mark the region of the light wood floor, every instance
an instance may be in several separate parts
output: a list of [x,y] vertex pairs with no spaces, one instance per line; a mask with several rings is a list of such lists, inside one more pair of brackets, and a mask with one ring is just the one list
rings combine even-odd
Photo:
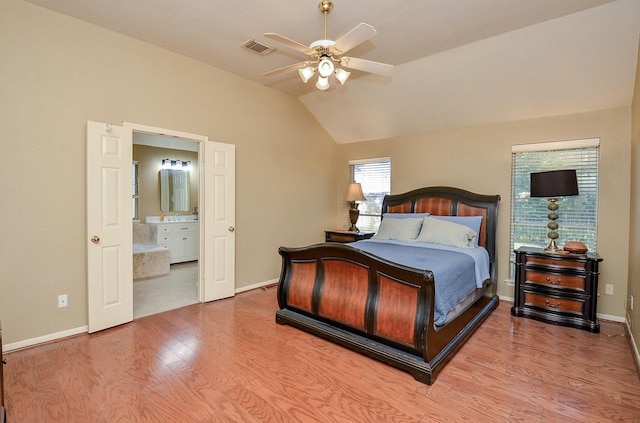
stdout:
[[231,299],[196,305],[138,319],[131,323],[92,335],[83,335],[6,354],[5,379],[6,405],[10,422],[434,422],[536,422],[540,421],[581,422],[640,421],[640,382],[621,323],[602,322],[601,335],[510,316],[511,304],[504,301],[445,367],[432,387],[419,383],[408,374],[298,330],[274,323],[276,288],[245,292]]

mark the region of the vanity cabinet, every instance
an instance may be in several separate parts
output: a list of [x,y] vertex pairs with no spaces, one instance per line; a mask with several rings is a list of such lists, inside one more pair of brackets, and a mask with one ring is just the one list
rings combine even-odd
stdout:
[[170,264],[198,260],[199,256],[199,222],[168,222],[164,223],[149,223],[151,241],[170,250]]

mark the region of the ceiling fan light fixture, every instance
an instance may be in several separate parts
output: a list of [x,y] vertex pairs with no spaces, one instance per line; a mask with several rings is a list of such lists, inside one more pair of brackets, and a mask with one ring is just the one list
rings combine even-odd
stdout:
[[334,65],[331,59],[327,57],[323,57],[320,61],[318,65],[318,71],[321,76],[325,78],[326,78],[334,72]]
[[336,68],[335,73],[336,78],[340,83],[341,85],[345,85],[344,84],[349,77],[351,73],[341,68]]
[[301,78],[304,83],[307,83],[310,78],[315,74],[315,70],[312,66],[308,66],[298,70],[299,74]]
[[362,71],[390,77],[393,65],[363,59],[343,56],[348,51],[375,36],[377,32],[373,26],[362,22],[336,40],[329,39],[327,33],[327,18],[329,13],[333,8],[333,0],[321,0],[318,6],[324,17],[324,38],[314,41],[308,46],[276,33],[265,33],[264,36],[277,41],[291,50],[308,56],[308,60],[279,68],[263,74],[267,76],[279,75],[294,70],[298,70],[301,79],[305,83],[314,76],[317,69],[318,77],[316,84],[317,89],[325,91],[329,88],[329,79],[333,74],[342,86],[350,76],[350,72],[338,67],[339,66],[349,69]]
[[319,76],[317,81],[316,84],[316,88],[323,91],[328,89],[329,88],[328,77]]

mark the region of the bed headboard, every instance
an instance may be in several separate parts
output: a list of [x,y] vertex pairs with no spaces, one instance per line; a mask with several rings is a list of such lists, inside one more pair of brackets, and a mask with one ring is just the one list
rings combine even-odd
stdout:
[[474,193],[454,187],[437,186],[417,189],[406,193],[389,195],[384,197],[382,208],[382,213],[429,213],[435,216],[483,216],[477,243],[482,246],[488,251],[491,263],[491,277],[495,282],[496,253],[497,213],[501,195],[486,195]]

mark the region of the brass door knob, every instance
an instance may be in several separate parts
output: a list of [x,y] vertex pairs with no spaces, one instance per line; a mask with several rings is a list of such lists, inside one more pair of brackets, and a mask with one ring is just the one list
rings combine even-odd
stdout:
[[234,232],[235,230],[236,229],[232,226],[229,226],[228,231],[230,232]]
[[91,237],[91,242],[95,243],[96,244],[100,242],[100,237],[95,235]]

